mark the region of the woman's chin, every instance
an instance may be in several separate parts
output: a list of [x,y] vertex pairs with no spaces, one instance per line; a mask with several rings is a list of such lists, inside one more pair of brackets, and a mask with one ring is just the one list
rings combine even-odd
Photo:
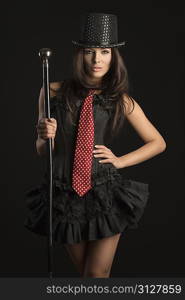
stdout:
[[103,75],[101,72],[92,72],[91,74],[91,78],[95,79],[99,79],[103,77],[104,73]]

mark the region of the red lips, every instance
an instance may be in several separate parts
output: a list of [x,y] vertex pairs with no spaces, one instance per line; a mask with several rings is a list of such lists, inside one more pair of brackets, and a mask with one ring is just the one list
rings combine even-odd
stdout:
[[92,70],[94,71],[98,71],[102,69],[102,67],[93,67]]

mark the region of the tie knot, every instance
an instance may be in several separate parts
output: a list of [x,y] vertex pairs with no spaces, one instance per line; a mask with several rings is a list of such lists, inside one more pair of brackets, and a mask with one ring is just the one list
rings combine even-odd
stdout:
[[88,95],[90,95],[94,94],[95,90],[93,89],[89,89]]

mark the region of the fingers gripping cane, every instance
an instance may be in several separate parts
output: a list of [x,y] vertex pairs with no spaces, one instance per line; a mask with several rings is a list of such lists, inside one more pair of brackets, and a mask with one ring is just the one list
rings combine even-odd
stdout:
[[[48,269],[49,277],[52,278],[53,274],[53,246],[52,225],[52,189],[53,191],[52,184],[52,168],[53,170],[52,163],[52,138],[50,138],[46,140],[46,157],[47,169],[49,176],[49,182],[47,194],[50,197],[47,197],[48,217],[49,222],[48,223]],[[45,116],[46,118],[50,118],[50,99],[49,78],[49,65],[48,60],[51,55],[52,55],[52,51],[47,48],[43,48],[39,50],[39,55],[42,61],[43,73],[43,86],[44,94],[45,112]]]

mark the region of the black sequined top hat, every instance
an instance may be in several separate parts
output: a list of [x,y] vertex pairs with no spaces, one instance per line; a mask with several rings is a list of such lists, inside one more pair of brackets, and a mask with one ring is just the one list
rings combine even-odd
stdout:
[[81,37],[79,41],[72,41],[72,43],[76,46],[83,47],[108,48],[115,47],[119,47],[125,45],[125,41],[121,42],[118,42],[117,16],[112,14],[98,13],[90,13],[85,16],[85,21],[81,29]]

